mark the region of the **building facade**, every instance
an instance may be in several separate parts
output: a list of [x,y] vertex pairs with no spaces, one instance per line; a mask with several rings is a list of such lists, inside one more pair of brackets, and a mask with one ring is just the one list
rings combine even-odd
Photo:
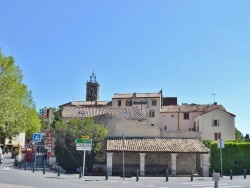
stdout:
[[100,161],[101,164],[106,158],[106,167],[109,171],[110,175],[116,175],[116,173],[121,173],[121,136],[125,134],[124,143],[124,149],[126,152],[125,158],[126,162],[126,173],[134,173],[138,167],[142,175],[153,174],[151,173],[160,174],[165,168],[171,172],[172,176],[189,174],[192,169],[204,176],[208,176],[209,172],[209,151],[202,143],[202,139],[209,139],[216,140],[219,138],[224,138],[224,140],[235,140],[235,115],[226,111],[224,107],[216,103],[212,104],[187,104],[177,105],[177,97],[163,97],[162,91],[151,93],[133,93],[121,94],[117,93],[112,97],[112,101],[99,101],[99,84],[93,71],[89,81],[86,85],[86,101],[75,101],[64,104],[59,107],[64,120],[67,122],[72,118],[80,118],[93,117],[96,123],[104,125],[108,127],[108,133],[105,145],[105,155]]

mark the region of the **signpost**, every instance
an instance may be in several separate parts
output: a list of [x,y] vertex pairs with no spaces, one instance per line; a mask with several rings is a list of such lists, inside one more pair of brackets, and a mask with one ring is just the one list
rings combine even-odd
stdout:
[[86,135],[82,136],[82,139],[77,139],[75,140],[76,146],[76,150],[80,151],[84,151],[83,156],[83,166],[82,171],[83,169],[82,177],[84,177],[85,165],[85,153],[86,151],[90,151],[92,147],[92,139],[89,139],[89,136],[84,136]]
[[222,148],[226,147],[224,145],[224,139],[218,139],[217,142],[217,147],[220,148],[220,154],[221,168],[221,178],[223,178],[222,162]]
[[40,133],[35,133],[34,132],[32,141],[36,143],[39,142],[41,142],[41,139],[42,137]]
[[47,133],[46,131],[47,137],[47,146],[46,144],[47,150],[47,156],[48,162],[49,164],[49,160],[51,156],[52,150],[52,138],[51,134],[52,136],[51,125],[52,112],[51,108],[45,108],[47,107],[40,109],[39,110],[39,116],[43,118],[49,118],[48,129]]
[[36,144],[37,142],[41,142],[42,136],[40,133],[34,133],[33,136],[32,140],[35,144],[35,152],[34,165],[34,169],[35,171],[36,163],[36,151],[37,149]]

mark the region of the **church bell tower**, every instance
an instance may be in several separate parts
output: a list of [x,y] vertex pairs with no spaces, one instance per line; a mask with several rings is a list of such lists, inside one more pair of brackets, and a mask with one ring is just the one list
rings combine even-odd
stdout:
[[96,77],[94,73],[94,70],[93,72],[90,76],[90,81],[88,82],[87,80],[86,87],[86,101],[99,101],[99,87],[100,87],[98,82],[96,81]]

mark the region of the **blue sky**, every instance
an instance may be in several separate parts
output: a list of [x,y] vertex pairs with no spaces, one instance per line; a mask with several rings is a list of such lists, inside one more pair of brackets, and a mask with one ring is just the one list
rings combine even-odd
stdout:
[[250,95],[250,52],[250,1],[246,0],[236,1],[224,0],[220,1],[206,0],[189,1],[183,0],[172,1],[168,0],[118,0],[104,0],[95,1],[91,0],[59,1],[38,0],[6,1],[0,0],[0,43],[1,51],[6,55],[13,55],[17,65],[21,68],[24,78],[24,82],[32,92],[37,109],[47,106],[55,107],[73,100],[85,100],[85,86],[93,69],[100,84],[100,100],[111,100],[114,93],[150,92],[157,92],[163,89],[163,95],[178,97],[178,104],[187,103],[207,104],[215,102],[212,93],[216,93],[215,100],[230,112],[236,115],[236,127],[244,134],[249,133]]

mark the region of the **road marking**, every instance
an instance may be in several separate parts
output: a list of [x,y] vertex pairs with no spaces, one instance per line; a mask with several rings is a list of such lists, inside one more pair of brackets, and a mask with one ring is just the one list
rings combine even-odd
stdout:
[[134,185],[140,186],[144,184],[138,183]]
[[[233,188],[242,187],[244,186],[237,185],[233,185],[229,186],[231,185],[227,186],[221,186],[219,185],[220,188]],[[212,187],[202,187],[205,188],[214,188]]]
[[4,166],[3,171],[10,171],[10,168],[9,167],[5,167]]
[[129,183],[131,182],[122,181],[124,182],[121,182],[125,184]]
[[117,181],[110,181],[108,182],[115,183],[119,181]]
[[182,183],[183,184],[202,184],[200,183],[205,184],[213,184],[215,182],[210,182],[212,181],[208,182],[194,182]]
[[[203,186],[204,186],[204,185],[205,184],[199,183],[201,184],[190,185],[195,187],[196,185],[196,187]],[[231,184],[223,183],[225,184],[217,184],[220,186],[227,186]],[[211,184],[212,187],[214,184],[215,183]],[[206,186],[210,186],[210,185],[205,185]]]
[[149,187],[154,187],[156,185],[145,185]]
[[[181,184],[186,184],[187,186],[187,184],[192,186],[193,187],[211,188],[214,188],[214,182],[192,182],[188,183],[183,183]],[[227,183],[220,183],[218,184],[220,188],[233,188],[242,187],[244,186],[236,185],[231,185]]]
[[3,188],[3,187],[6,188],[36,188],[34,187],[24,186],[12,184],[0,184],[0,187]]

